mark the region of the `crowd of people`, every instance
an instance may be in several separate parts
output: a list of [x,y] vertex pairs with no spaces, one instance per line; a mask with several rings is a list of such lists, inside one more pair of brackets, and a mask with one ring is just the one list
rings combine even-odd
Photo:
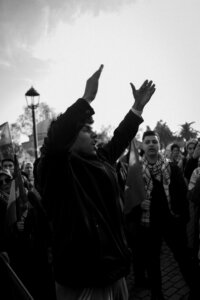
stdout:
[[[144,197],[129,212],[125,212],[126,200],[126,185],[130,170],[129,160],[131,153],[131,145],[140,125],[143,121],[142,112],[156,90],[155,85],[151,80],[146,80],[137,90],[133,83],[130,84],[133,97],[133,105],[115,130],[108,143],[98,145],[97,137],[92,128],[94,110],[91,105],[96,96],[103,67],[102,66],[87,80],[83,96],[70,106],[67,110],[51,123],[38,160],[33,163],[27,161],[19,168],[16,156],[4,158],[1,162],[0,175],[0,251],[35,300],[47,299],[54,300],[129,300],[127,278],[132,266],[135,274],[133,285],[149,287],[151,294],[151,300],[164,300],[160,261],[163,238],[173,253],[185,281],[190,289],[189,299],[200,299],[199,236],[200,193],[200,142],[194,139],[187,141],[184,154],[179,145],[175,143],[171,145],[170,157],[160,150],[160,140],[157,132],[149,130],[144,132],[142,139],[142,149],[137,153]],[[15,299],[10,288],[7,299]]]

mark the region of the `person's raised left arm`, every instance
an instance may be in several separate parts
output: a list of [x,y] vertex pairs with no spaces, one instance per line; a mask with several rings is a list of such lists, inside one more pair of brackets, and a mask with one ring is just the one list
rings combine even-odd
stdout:
[[134,83],[130,83],[134,99],[134,103],[132,108],[137,111],[138,111],[142,112],[144,108],[151,98],[155,91],[155,85],[152,81],[146,80],[145,80],[141,87],[137,90],[133,84]]
[[130,83],[134,99],[134,103],[131,109],[127,114],[123,120],[114,132],[114,134],[110,142],[103,147],[100,151],[112,164],[120,157],[131,141],[135,136],[138,130],[139,125],[143,122],[141,115],[144,108],[151,98],[155,91],[155,85],[152,81],[146,80],[139,89],[136,89],[132,82]]

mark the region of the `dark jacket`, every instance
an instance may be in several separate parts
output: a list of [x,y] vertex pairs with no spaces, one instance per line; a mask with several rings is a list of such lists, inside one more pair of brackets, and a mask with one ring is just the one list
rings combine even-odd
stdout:
[[184,175],[187,180],[188,184],[190,181],[190,180],[193,170],[198,167],[198,158],[192,158],[194,157],[190,158],[186,161],[184,172]]
[[59,283],[69,286],[103,286],[111,284],[128,273],[130,261],[130,254],[124,234],[123,227],[123,218],[119,200],[120,196],[115,166],[115,162],[123,152],[135,135],[142,120],[131,111],[126,116],[115,131],[112,140],[97,151],[97,156],[86,157],[70,152],[69,149],[86,120],[93,114],[93,110],[85,100],[79,99],[61,116],[51,126],[49,130],[45,153],[41,159],[38,168],[43,198],[49,217],[53,224],[54,242],[54,262],[55,278]]
[[0,190],[0,252],[3,251],[5,251],[5,221],[7,209],[7,204],[8,200],[4,193],[3,194]]
[[170,184],[169,188],[171,200],[171,206],[173,213],[180,216],[183,221],[188,222],[189,220],[189,205],[187,197],[187,187],[182,173],[179,167],[171,164],[171,173]]
[[152,214],[151,212],[152,220],[156,219],[160,220],[165,223],[167,217],[172,216],[176,216],[176,219],[186,224],[189,220],[189,205],[187,197],[187,187],[183,176],[181,171],[179,167],[172,163],[170,163],[171,173],[170,177],[169,192],[170,196],[171,214],[170,212],[163,186],[164,185],[153,178],[153,188],[151,196],[152,196],[151,202],[151,206]]

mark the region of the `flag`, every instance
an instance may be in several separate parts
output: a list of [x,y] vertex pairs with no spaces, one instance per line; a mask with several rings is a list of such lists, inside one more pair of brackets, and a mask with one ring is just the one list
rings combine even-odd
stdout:
[[27,207],[27,195],[22,177],[21,171],[19,167],[19,163],[16,154],[14,155],[15,169],[15,175],[13,180],[12,181],[10,192],[8,200],[7,210],[6,217],[6,222],[7,228],[10,228],[15,222],[20,221],[23,214]]
[[139,159],[138,151],[136,148],[135,144],[135,140],[133,139],[130,145],[129,163],[128,167],[128,171],[125,190],[125,196],[124,213],[126,214],[130,213],[133,208],[137,206],[144,200],[145,196],[144,184],[142,174],[142,168],[141,163]]
[[8,227],[9,229],[15,222],[16,224],[17,218],[17,212],[16,203],[16,199],[18,195],[17,194],[16,188],[15,179],[13,179],[11,185],[10,194],[8,200],[7,208],[6,219],[6,224]]
[[15,189],[17,194],[16,201],[16,208],[17,220],[21,220],[22,215],[25,210],[26,210],[28,199],[26,190],[24,186],[24,183],[19,165],[19,164],[16,153],[15,155],[14,155],[15,169],[15,182],[16,186]]
[[0,126],[0,158],[1,160],[5,158],[7,158],[13,156],[13,148],[11,136],[8,122],[6,122],[1,125]]

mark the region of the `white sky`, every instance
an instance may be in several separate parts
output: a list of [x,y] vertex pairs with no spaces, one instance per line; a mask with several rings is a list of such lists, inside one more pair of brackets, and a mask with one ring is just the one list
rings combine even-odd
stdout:
[[41,101],[45,102],[58,113],[63,111],[78,98],[82,96],[87,78],[103,63],[104,67],[100,81],[98,94],[94,102],[96,129],[109,125],[116,126],[121,120],[133,103],[129,82],[133,82],[138,89],[145,79],[152,79],[156,85],[156,91],[143,114],[144,122],[142,126],[144,128],[148,125],[153,128],[159,120],[165,121],[172,131],[178,132],[182,123],[195,121],[193,128],[200,131],[200,120],[199,116],[200,108],[199,90],[200,68],[200,0],[194,0],[91,0],[56,0],[0,0],[0,9],[0,124],[5,122],[14,123],[26,104],[24,94],[32,85],[41,95]]

